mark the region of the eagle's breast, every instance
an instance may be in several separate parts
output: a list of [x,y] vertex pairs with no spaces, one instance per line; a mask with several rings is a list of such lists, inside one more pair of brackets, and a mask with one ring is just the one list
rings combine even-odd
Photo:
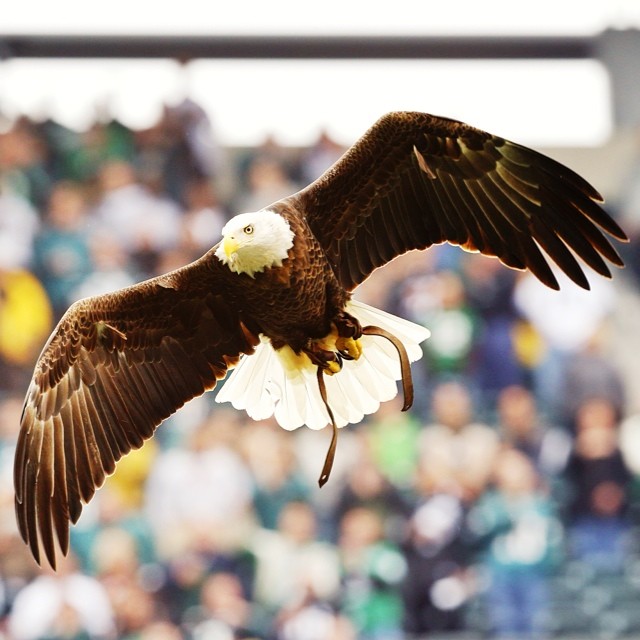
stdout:
[[275,211],[286,219],[294,234],[293,245],[281,265],[268,268],[252,277],[238,273],[237,290],[242,299],[241,305],[248,323],[272,340],[274,345],[287,344],[297,351],[308,338],[320,338],[328,334],[331,328],[331,322],[335,315],[342,311],[349,297],[339,284],[321,246],[302,216],[285,202],[281,202]]

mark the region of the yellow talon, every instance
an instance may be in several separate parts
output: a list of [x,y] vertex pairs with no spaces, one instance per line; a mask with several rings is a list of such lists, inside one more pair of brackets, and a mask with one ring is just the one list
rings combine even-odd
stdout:
[[351,358],[355,360],[359,359],[362,353],[362,345],[360,339],[355,340],[351,337],[347,338],[339,337],[336,342],[336,347],[339,352],[345,353]]
[[339,361],[328,361],[323,368],[323,372],[328,375],[333,375],[341,370],[342,366]]

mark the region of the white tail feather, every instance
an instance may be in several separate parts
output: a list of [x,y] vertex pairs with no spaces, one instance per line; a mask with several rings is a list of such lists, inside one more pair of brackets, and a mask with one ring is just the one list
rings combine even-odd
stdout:
[[[216,397],[217,402],[231,402],[236,409],[245,410],[252,419],[260,420],[273,416],[284,429],[293,430],[305,424],[313,429],[323,428],[331,421],[319,391],[316,366],[299,358],[297,367],[292,367],[289,355],[273,349],[269,340],[263,337],[253,356],[243,357]],[[397,393],[397,381],[401,379],[399,357],[393,345],[387,340],[379,336],[363,335],[361,339],[362,354],[358,360],[345,360],[341,371],[332,376],[325,376],[328,403],[339,427],[358,422],[365,416],[378,410],[381,402],[391,400]],[[429,337],[429,331],[421,326],[352,299],[347,305],[346,311],[358,319],[362,326],[374,325],[386,330],[402,341],[411,362],[417,360],[423,355],[420,343]]]

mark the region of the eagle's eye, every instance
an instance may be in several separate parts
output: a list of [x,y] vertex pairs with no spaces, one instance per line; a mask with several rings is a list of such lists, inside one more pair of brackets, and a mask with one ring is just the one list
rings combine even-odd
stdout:
[[250,235],[253,233],[254,229],[253,225],[247,225],[243,230],[246,235]]

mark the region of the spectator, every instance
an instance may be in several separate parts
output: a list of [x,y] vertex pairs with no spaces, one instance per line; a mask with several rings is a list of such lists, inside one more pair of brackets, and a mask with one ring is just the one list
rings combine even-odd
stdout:
[[132,162],[135,154],[132,132],[116,120],[108,120],[96,121],[87,130],[80,133],[49,129],[48,134],[56,135],[62,144],[54,149],[58,152],[54,158],[53,172],[60,174],[58,178],[89,184],[96,180],[105,162]]
[[241,197],[236,204],[237,212],[252,211],[257,211],[284,197],[288,196],[299,190],[300,186],[291,181],[281,163],[272,158],[261,156],[256,156],[249,165],[247,178],[248,182],[248,192]]
[[427,279],[425,283],[430,290],[425,294],[433,300],[433,307],[420,318],[419,322],[430,329],[431,337],[423,343],[428,371],[435,381],[444,381],[458,376],[468,381],[471,372],[472,356],[478,329],[478,318],[473,310],[469,307],[463,282],[457,272],[447,270],[438,272]]
[[632,474],[627,466],[620,450],[618,416],[615,408],[609,400],[601,398],[593,398],[584,402],[579,409],[576,418],[575,446],[567,467],[566,478],[570,485],[572,497],[569,504],[570,533],[570,546],[573,553],[579,559],[590,562],[596,568],[615,571],[622,569],[625,561],[626,534],[629,530],[627,512]]
[[132,164],[119,160],[105,163],[101,169],[99,176],[101,195],[93,213],[98,225],[105,227],[115,234],[121,246],[136,262],[139,269],[145,274],[153,273],[159,253],[175,246],[180,236],[180,219],[181,211],[178,206],[167,198],[156,195],[139,183]]
[[433,422],[425,427],[420,435],[419,450],[421,471],[429,477],[433,492],[443,491],[448,494],[455,495],[468,504],[484,492],[490,477],[498,447],[498,437],[495,431],[488,426],[474,421],[471,395],[467,387],[455,382],[447,382],[439,385],[434,392],[432,402]]
[[[91,574],[98,572],[109,560],[111,553],[106,544],[100,541],[104,538],[111,539],[102,534],[112,531],[121,532],[120,544],[122,553],[132,549],[140,563],[151,563],[156,560],[155,543],[148,521],[142,517],[140,505],[130,502],[113,481],[120,474],[120,463],[115,475],[110,477],[89,508],[83,513],[83,517],[71,531],[71,546],[84,569]],[[118,540],[115,533],[112,538]],[[119,551],[113,550],[116,555]],[[135,459],[137,451],[133,455]]]
[[379,410],[370,417],[363,433],[367,441],[366,445],[375,464],[386,478],[392,485],[401,489],[408,489],[413,481],[418,463],[418,449],[417,445],[420,431],[420,424],[412,412],[401,412],[403,400],[399,393],[395,398],[388,402],[381,403]]
[[240,525],[246,518],[251,504],[252,492],[252,480],[246,465],[234,448],[236,421],[231,413],[222,411],[203,421],[195,431],[189,435],[186,448],[173,448],[161,453],[149,477],[146,492],[146,512],[156,536],[167,547],[160,551],[168,552],[175,543],[179,547],[192,538],[208,531],[222,534],[241,530]]
[[0,184],[0,270],[13,270],[28,267],[33,259],[33,243],[40,225],[38,214],[25,199],[9,191]]
[[402,636],[401,628],[403,615],[403,607],[398,588],[405,576],[407,568],[404,558],[399,548],[385,540],[383,532],[383,521],[375,511],[364,507],[357,507],[345,513],[341,521],[338,545],[342,568],[342,579],[341,600],[344,613],[354,624],[360,640],[399,640]]
[[298,467],[298,463],[294,452],[292,438],[273,421],[255,422],[249,419],[242,429],[241,445],[243,454],[254,481],[253,504],[260,525],[268,529],[276,529],[281,511],[289,502],[306,500],[310,494],[310,488]]
[[94,638],[112,638],[115,630],[113,612],[106,591],[96,579],[82,574],[78,571],[72,556],[65,561],[59,564],[57,573],[46,571],[37,577],[17,595],[9,619],[8,628],[12,638],[16,640],[37,640],[44,637],[61,638],[87,637]]
[[165,108],[163,124],[166,132],[167,145],[161,181],[159,186],[181,205],[185,205],[187,201],[186,190],[192,181],[205,179],[212,180],[218,171],[221,160],[221,151],[216,141],[210,119],[202,107],[189,97],[185,97],[178,105]]
[[[366,508],[377,513],[383,521],[386,536],[397,543],[404,534],[405,525],[410,513],[409,503],[396,486],[387,479],[373,459],[367,446],[363,446],[359,456],[354,461],[338,493],[337,501],[333,510],[333,521],[339,523],[347,513],[358,507]],[[366,442],[365,434],[358,433],[362,440]]]
[[201,604],[198,610],[191,614],[197,621],[193,629],[193,637],[231,638],[252,638],[265,640],[269,637],[270,621],[257,605],[250,602],[243,591],[242,585],[236,575],[221,572],[215,573],[207,578],[201,590]]
[[403,546],[407,567],[407,574],[402,586],[402,592],[405,611],[403,629],[413,637],[421,637],[426,634],[460,631],[464,629],[464,606],[471,592],[468,567],[469,553],[464,540],[464,510],[459,498],[441,493],[428,495],[421,499],[411,519],[408,539]]
[[253,548],[257,563],[255,579],[255,599],[275,616],[280,610],[291,612],[316,604],[332,602],[337,595],[339,584],[339,564],[337,552],[334,546],[318,540],[317,519],[311,506],[303,502],[290,502],[280,511],[277,531],[261,529],[253,537]]
[[37,209],[44,205],[50,188],[52,177],[47,171],[46,160],[46,144],[32,121],[25,117],[20,117],[7,130],[0,133],[0,177],[1,189],[24,200]]
[[91,253],[88,238],[87,202],[82,187],[77,184],[65,182],[57,182],[50,193],[44,225],[35,238],[33,268],[35,273],[45,287],[52,305],[56,318],[60,318],[71,303],[75,301],[74,295],[80,284],[92,271]]
[[87,275],[72,293],[71,298],[78,299],[108,293],[135,284],[137,280],[141,279],[142,275],[136,272],[135,267],[131,262],[126,251],[112,231],[102,229],[96,232],[91,233],[89,240],[93,269],[91,273]]
[[590,291],[581,290],[556,268],[554,272],[562,289],[559,293],[546,287],[530,274],[526,274],[517,282],[514,298],[517,309],[532,326],[542,340],[540,359],[533,371],[534,390],[543,410],[553,420],[563,419],[561,406],[564,393],[563,384],[568,366],[574,356],[586,347],[601,329],[613,309],[615,294],[612,284],[601,278],[593,278]]
[[625,383],[616,362],[607,353],[600,339],[596,336],[590,343],[572,357],[568,363],[564,374],[563,391],[560,408],[562,421],[571,428],[575,423],[577,412],[583,403],[593,397],[606,397],[613,405],[618,415],[622,415],[625,409],[627,401]]
[[346,150],[344,146],[336,142],[327,131],[322,130],[315,143],[308,149],[304,153],[301,159],[301,179],[305,184],[309,184],[318,178],[341,157]]
[[493,636],[500,638],[543,638],[549,621],[550,601],[550,575],[558,559],[559,547],[562,540],[561,531],[550,500],[540,489],[540,480],[530,459],[524,454],[514,449],[505,449],[497,457],[494,476],[495,487],[482,496],[469,514],[469,528],[483,552],[482,562],[488,573],[489,584],[486,593],[487,612],[492,624]]
[[221,239],[221,231],[227,219],[227,214],[226,210],[219,201],[215,190],[210,180],[201,178],[193,180],[186,185],[185,194],[185,211],[182,222],[183,230],[183,246],[190,251],[195,259],[215,245]]
[[513,294],[516,281],[516,272],[505,268],[496,260],[487,260],[485,256],[478,254],[464,253],[461,262],[461,275],[465,286],[467,303],[477,319],[478,326],[476,343],[474,347],[473,377],[475,386],[481,389],[485,407],[491,406],[497,394],[505,387],[524,383],[524,371],[514,344],[514,329],[518,320],[518,314],[514,305]]
[[498,421],[502,440],[508,447],[516,449],[527,455],[543,478],[547,480],[557,478],[565,469],[572,445],[572,440],[568,431],[551,426],[540,415],[535,397],[531,391],[520,386],[511,386],[502,390],[498,397],[497,404]]

